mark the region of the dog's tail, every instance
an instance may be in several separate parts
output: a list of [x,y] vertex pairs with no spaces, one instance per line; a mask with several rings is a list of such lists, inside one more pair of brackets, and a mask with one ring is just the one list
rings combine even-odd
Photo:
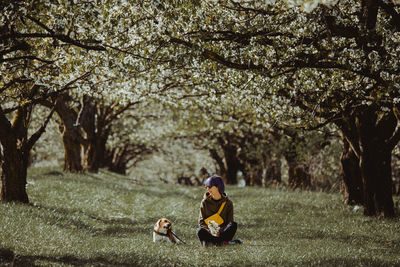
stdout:
[[184,244],[186,244],[183,240],[178,237],[175,233],[171,231],[172,235],[176,238],[181,242]]

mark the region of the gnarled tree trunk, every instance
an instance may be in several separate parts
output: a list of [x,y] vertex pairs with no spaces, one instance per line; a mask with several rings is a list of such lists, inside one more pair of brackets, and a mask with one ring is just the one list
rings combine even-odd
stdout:
[[127,147],[123,147],[125,148],[115,148],[106,151],[106,155],[104,159],[104,163],[103,164],[109,171],[124,175],[126,174],[127,166],[128,161],[126,160],[127,158]]
[[1,175],[2,184],[0,196],[1,200],[10,202],[12,201],[24,203],[29,203],[29,199],[26,190],[29,153],[33,146],[43,133],[52,115],[54,110],[52,110],[40,128],[28,138],[28,127],[33,106],[22,106],[17,109],[12,125],[5,115],[2,108],[0,106],[0,140],[2,147],[2,177]]
[[56,111],[59,116],[61,120],[59,127],[60,132],[62,135],[63,144],[64,148],[64,171],[71,172],[82,172],[83,170],[81,155],[82,145],[84,143],[84,139],[81,134],[78,127],[77,120],[78,114],[74,109],[69,106],[68,101],[70,97],[65,94],[58,97],[58,101],[56,107]]
[[378,215],[382,212],[386,217],[390,217],[394,216],[394,205],[392,197],[392,191],[391,160],[391,150],[375,147],[373,144],[369,146],[364,146],[360,156],[360,162],[361,172],[364,179],[364,187],[363,187],[365,194],[364,198],[365,206],[365,215]]
[[365,215],[378,215],[382,212],[386,217],[390,217],[394,216],[394,205],[392,197],[391,153],[395,145],[391,139],[398,123],[393,113],[381,118],[377,116],[378,109],[372,106],[360,112],[356,121],[356,125],[359,134],[360,154],[360,166],[364,184]]
[[345,187],[344,198],[346,203],[350,205],[355,205],[357,204],[362,205],[364,202],[364,196],[362,179],[361,172],[359,164],[359,159],[351,148],[347,140],[343,137],[343,151],[341,156],[341,160],[343,180]]
[[[372,105],[369,106],[364,106],[347,114],[341,120],[336,122],[342,131],[344,136],[354,153],[357,157],[362,181],[363,201],[365,215],[374,216],[378,216],[382,214],[386,217],[394,217],[394,205],[392,195],[391,152],[400,139],[399,123],[394,113],[389,113],[378,115],[380,112],[379,107]],[[357,191],[356,187],[351,189]],[[353,185],[357,187],[357,183]]]
[[74,130],[70,131],[66,130],[62,132],[62,137],[64,148],[64,171],[71,172],[81,172],[83,171],[81,155],[81,143],[79,140],[81,139],[76,136],[76,132]]
[[2,138],[3,152],[4,157],[2,167],[2,175],[1,200],[10,202],[12,201],[25,203],[29,203],[28,195],[26,191],[27,175],[27,171],[28,159],[26,153],[17,147],[17,140],[13,135],[9,133],[8,137]]
[[216,149],[210,149],[210,154],[212,158],[216,161],[217,165],[217,169],[218,175],[220,175],[227,184],[237,184],[237,175],[238,171],[242,168],[240,161],[237,154],[237,147],[231,141],[229,136],[223,137],[217,137],[218,144],[222,151],[222,156],[220,156]]
[[300,188],[301,189],[309,189],[311,186],[311,175],[309,174],[308,167],[298,161],[298,155],[296,149],[296,145],[298,140],[297,135],[296,133],[292,135],[292,140],[289,144],[289,147],[284,151],[284,155],[289,167],[288,174],[288,184],[289,188],[294,189]]
[[22,107],[17,110],[14,119],[13,124],[10,123],[0,107],[0,139],[3,149],[2,174],[1,200],[10,202],[13,201],[25,203],[29,203],[28,196],[26,190],[27,176],[28,154],[29,151],[24,144],[27,140],[27,127],[29,123],[30,111],[30,107]]
[[281,160],[279,159],[273,159],[268,162],[267,163],[265,174],[262,180],[262,185],[265,186],[269,183],[277,184],[281,183]]
[[88,146],[87,144],[84,148],[84,169],[90,172],[97,173],[99,169],[99,168],[103,167],[103,164],[106,152],[106,144],[108,136],[107,134],[104,138],[103,136],[92,135],[88,141]]
[[128,168],[132,167],[144,156],[154,152],[155,148],[151,147],[147,147],[146,145],[139,145],[125,144],[119,147],[115,147],[111,149],[107,149],[105,154],[104,161],[102,166],[113,172],[124,175],[126,174]]
[[239,160],[237,156],[237,149],[235,146],[229,145],[229,142],[228,144],[223,146],[224,157],[226,166],[226,174],[225,178],[227,184],[237,184],[237,174],[240,169],[241,165]]
[[92,97],[88,96],[84,96],[82,100],[82,111],[79,115],[78,121],[81,126],[84,130],[86,134],[86,143],[84,147],[84,156],[83,161],[84,169],[90,172],[97,173],[100,167],[101,168],[104,161],[106,150],[106,144],[109,134],[109,126],[105,121],[105,117],[108,115],[104,112],[101,112],[102,108],[101,105],[99,108],[96,100]]

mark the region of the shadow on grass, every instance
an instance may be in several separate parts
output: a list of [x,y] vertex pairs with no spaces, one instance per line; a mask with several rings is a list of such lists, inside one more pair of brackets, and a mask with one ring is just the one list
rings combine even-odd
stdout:
[[298,262],[297,266],[394,266],[392,262],[388,262],[383,260],[379,260],[371,258],[354,259],[342,257],[338,257],[336,258],[329,258],[321,260],[315,261],[310,261]]
[[[135,180],[128,178],[123,178],[119,177],[114,180],[108,180],[89,173],[83,174],[76,174],[76,176],[71,173],[64,173],[54,171],[28,177],[33,180],[51,180],[52,183],[59,181],[65,183],[70,183],[78,185],[88,185],[91,187],[100,187],[109,190],[115,191],[115,194],[124,195],[134,195],[139,193],[151,198],[163,199],[181,197],[182,201],[189,200],[193,200],[193,195],[182,192],[176,193],[178,192],[170,189],[176,185],[170,184],[166,185],[162,184],[157,185],[157,190],[152,187],[154,186],[147,186],[139,185]],[[202,193],[198,197],[199,201],[202,199]],[[120,184],[121,180],[125,180],[125,184]],[[166,190],[162,190],[164,186]]]
[[[14,255],[13,258],[0,258],[0,262],[2,265],[15,266],[34,266],[67,264],[73,266],[176,266],[183,265],[183,263],[166,258],[158,257],[154,257],[151,255],[135,255],[134,253],[121,259],[121,255],[111,254],[105,254],[89,258],[81,258],[71,255],[66,255],[58,257],[21,255]],[[307,261],[297,261],[296,263],[289,261],[281,261],[277,262],[273,261],[267,261],[261,265],[258,266],[314,266],[394,266],[393,262],[389,262],[372,258],[367,258],[356,259],[341,257],[333,257],[335,258],[330,258]],[[251,264],[251,266],[257,266],[256,264]]]
[[[47,206],[31,205],[39,210],[45,210],[49,212],[38,212],[37,216],[47,222],[51,222],[55,225],[69,229],[73,227],[80,231],[84,231],[89,233],[94,236],[99,235],[111,236],[112,235],[121,235],[143,233],[151,233],[155,221],[149,219],[138,221],[134,221],[127,217],[119,218],[104,218],[88,213],[76,209],[58,208]],[[92,226],[96,223],[90,224],[90,221],[98,222],[107,227],[102,227],[96,228]],[[84,222],[84,219],[88,220],[89,222]]]
[[0,258],[0,262],[1,266],[39,266],[48,265],[52,266],[66,264],[73,266],[152,266],[171,265],[171,262],[169,260],[160,258],[155,258],[151,256],[136,255],[132,253],[133,254],[121,260],[121,255],[111,254],[106,254],[98,256],[91,258],[79,258],[75,256],[71,255],[66,255],[58,257],[41,256],[21,255],[15,255],[11,260],[10,258],[4,259]]

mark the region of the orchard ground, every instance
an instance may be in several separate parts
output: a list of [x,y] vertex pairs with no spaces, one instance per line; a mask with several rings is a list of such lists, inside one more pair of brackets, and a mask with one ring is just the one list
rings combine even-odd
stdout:
[[[30,168],[27,187],[31,205],[0,203],[0,265],[31,266],[111,265],[116,266],[318,266],[400,266],[400,218],[388,219],[362,216],[362,208],[358,210],[344,204],[340,194],[253,187],[240,188],[235,186],[228,186],[226,191],[234,203],[236,220],[239,226],[236,236],[246,241],[243,245],[201,248],[196,236],[197,220],[200,202],[204,192],[203,187],[189,187],[153,182],[143,182],[103,171],[97,174],[77,174],[63,173],[59,168]],[[187,244],[152,243],[152,230],[157,218],[166,217],[173,221],[174,232]],[[400,199],[395,197],[395,204],[398,213]]]

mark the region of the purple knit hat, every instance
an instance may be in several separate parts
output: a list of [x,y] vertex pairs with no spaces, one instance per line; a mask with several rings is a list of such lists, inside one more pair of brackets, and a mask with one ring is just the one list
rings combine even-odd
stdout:
[[218,187],[220,193],[223,194],[225,188],[224,183],[221,177],[213,175],[206,179],[204,183],[204,186],[209,187],[215,186]]

